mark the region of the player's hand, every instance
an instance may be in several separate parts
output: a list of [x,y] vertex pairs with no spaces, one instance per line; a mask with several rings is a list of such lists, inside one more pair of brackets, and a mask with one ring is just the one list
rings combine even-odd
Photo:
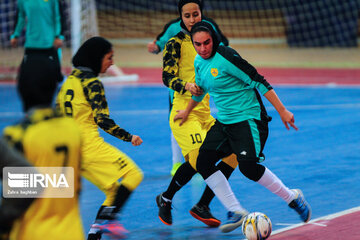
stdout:
[[138,136],[137,135],[133,135],[131,141],[132,145],[134,146],[138,146],[142,144],[143,140]]
[[152,41],[154,42],[149,42],[147,46],[149,54],[150,53],[156,54],[160,52],[159,46],[156,44],[156,40]]
[[62,47],[63,43],[63,41],[59,38],[55,38],[54,43],[53,44],[55,49],[57,49],[61,47]]
[[177,110],[177,114],[174,117],[174,123],[177,120],[181,119],[180,126],[187,121],[188,115],[188,113],[184,110]]
[[286,128],[289,130],[290,128],[288,125],[288,124],[293,128],[296,130],[298,130],[298,129],[294,123],[295,121],[293,113],[292,113],[286,109],[280,114],[281,119],[283,122]]
[[16,38],[11,39],[10,42],[11,46],[14,48],[16,48],[18,45],[18,38],[14,37]]
[[203,90],[198,86],[197,87],[196,83],[186,83],[185,88],[188,91],[193,95],[196,96],[201,96],[203,94]]

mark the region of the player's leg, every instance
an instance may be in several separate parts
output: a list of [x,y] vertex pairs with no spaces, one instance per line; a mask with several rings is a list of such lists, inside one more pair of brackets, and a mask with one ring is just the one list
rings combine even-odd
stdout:
[[[302,220],[305,222],[309,221],[311,214],[311,209],[309,205],[305,200],[303,195],[300,190],[293,190],[284,185],[280,179],[266,167],[257,162],[265,160],[262,152],[268,135],[268,130],[267,121],[249,120],[231,130],[231,132],[238,132],[238,136],[242,136],[230,142],[235,149],[242,149],[237,154],[239,158],[239,168],[243,175],[265,187],[270,191],[284,200],[290,207],[295,209],[299,214]],[[246,155],[242,154],[245,150]]]
[[119,237],[124,236],[127,232],[117,220],[117,216],[129,198],[131,194],[141,182],[143,178],[142,172],[137,168],[131,168],[122,178],[122,180],[119,184],[118,181],[104,191],[106,195],[106,199],[103,204],[99,210],[95,222],[97,224],[93,224],[92,228],[100,230],[100,233],[108,234],[115,237]]
[[[170,120],[170,126],[176,140],[181,148],[182,153],[185,157],[186,162],[181,165],[176,172],[169,185],[166,191],[160,194],[156,198],[156,202],[159,208],[159,217],[162,222],[167,225],[172,225],[172,219],[171,208],[172,200],[177,191],[179,191],[185,184],[191,180],[192,176],[196,173],[195,166],[191,166],[190,159],[195,159],[195,162],[198,154],[198,150],[202,143],[202,139],[204,139],[206,135],[206,131],[202,127],[201,123],[196,116],[192,116],[181,126],[179,125],[180,121],[175,122]],[[170,119],[173,119],[175,114],[177,114],[177,112],[173,110],[170,115]]]
[[[95,221],[89,232],[88,239],[99,239],[102,233],[108,234],[117,237],[123,237],[126,232],[127,232],[117,220],[117,215],[127,201],[131,194],[141,182],[143,178],[143,174],[139,168],[128,156],[112,146],[104,142],[91,159],[91,162],[84,160],[82,175],[104,192],[106,196],[106,199],[98,211]],[[89,156],[85,154],[84,158],[89,160]],[[117,181],[121,178],[121,182]]]
[[231,154],[231,149],[224,133],[223,132],[223,126],[217,121],[207,134],[205,141],[200,149],[196,167],[198,171],[202,176],[209,187],[228,211],[228,221],[224,227],[224,223],[220,228],[223,232],[228,232],[233,230],[241,225],[244,218],[248,212],[240,204],[233,192],[225,176],[218,168],[215,164],[219,159]]
[[183,161],[183,157],[181,151],[181,149],[176,141],[175,136],[174,138],[172,131],[171,133],[171,140],[172,158],[172,166],[171,175],[174,176],[177,170],[181,165]]
[[[190,211],[190,214],[195,218],[203,222],[209,226],[212,227],[218,227],[221,223],[221,221],[217,219],[211,214],[209,205],[215,196],[215,195],[210,188],[206,185],[205,189],[199,201],[194,205]],[[227,179],[228,179],[234,170],[238,165],[237,158],[235,154],[231,155],[223,158],[224,159],[217,164],[217,168],[222,172]]]
[[215,164],[218,160],[227,156],[231,155],[231,149],[227,140],[226,136],[223,132],[223,125],[217,121],[216,121],[215,125],[211,127],[210,131],[208,132],[204,142],[199,151],[199,155],[197,159],[196,167],[198,171],[204,179],[206,183],[211,189],[219,199],[222,204],[226,207],[231,214],[231,218],[235,223],[231,226],[232,230],[241,225],[243,219],[248,212],[242,207],[232,191],[228,182],[224,175]]
[[228,219],[226,223],[220,226],[221,231],[225,232],[229,232],[242,225],[243,220],[248,213],[248,211],[242,207],[240,203],[235,196],[226,178],[218,168],[214,165],[210,165],[209,162],[214,162],[217,151],[211,150],[205,150],[207,151],[200,150],[197,166],[200,173],[204,179],[206,183],[215,194],[223,205],[228,211]]
[[166,191],[162,193],[156,197],[156,202],[159,208],[159,217],[162,222],[167,225],[171,225],[172,223],[172,218],[171,209],[172,200],[175,194],[185,185],[186,185],[196,173],[196,170],[192,167],[188,161],[186,161],[179,167],[171,181]]
[[[172,163],[171,176],[175,176],[174,175],[177,170],[181,165],[183,163],[183,159],[184,159],[182,154],[181,149],[174,136],[172,132],[171,133],[171,141],[172,159]],[[169,118],[172,109],[173,103],[174,93],[175,91],[169,88]]]

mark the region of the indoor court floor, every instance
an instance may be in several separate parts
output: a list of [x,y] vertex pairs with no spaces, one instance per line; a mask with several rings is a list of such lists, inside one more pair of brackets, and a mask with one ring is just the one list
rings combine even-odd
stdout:
[[[286,228],[303,227],[296,212],[289,208],[282,200],[259,185],[247,179],[237,170],[231,176],[230,183],[241,204],[250,211],[264,212],[272,220],[274,235],[268,239],[360,239],[359,228],[354,226],[353,218],[359,220],[360,186],[360,81],[357,74],[350,84],[314,84],[274,83],[273,86],[286,107],[295,114],[295,123],[299,129],[287,131],[274,108],[264,98],[264,103],[273,119],[269,124],[270,132],[264,151],[267,159],[262,163],[273,171],[288,187],[301,189],[312,208],[312,219],[322,219],[327,216],[351,209],[352,217],[344,221],[352,224],[348,230],[344,227],[339,230],[327,228],[333,238],[324,236],[313,238],[305,235],[315,229],[300,231],[281,238],[282,230]],[[132,133],[142,137],[143,145],[134,148],[130,143],[123,142],[100,130],[106,141],[117,147],[130,156],[144,172],[144,180],[133,194],[121,213],[120,221],[130,232],[127,239],[244,239],[240,228],[230,233],[223,234],[216,228],[209,228],[191,216],[188,212],[200,197],[205,185],[200,175],[195,175],[191,181],[176,194],[173,203],[173,226],[166,226],[159,220],[155,197],[166,189],[171,179],[170,173],[171,165],[170,130],[168,122],[168,90],[160,83],[143,83],[140,75],[140,82],[133,84],[106,84],[105,88],[110,110],[110,116],[122,127]],[[0,131],[6,126],[16,122],[23,116],[20,102],[13,83],[0,84]],[[85,233],[87,232],[104,198],[102,192],[84,179],[81,197],[81,210]],[[215,197],[210,207],[213,214],[222,221],[226,221],[226,210]],[[309,223],[304,226],[319,226],[323,228],[340,225],[334,224],[328,226],[322,223]],[[211,111],[216,117],[216,108]]]

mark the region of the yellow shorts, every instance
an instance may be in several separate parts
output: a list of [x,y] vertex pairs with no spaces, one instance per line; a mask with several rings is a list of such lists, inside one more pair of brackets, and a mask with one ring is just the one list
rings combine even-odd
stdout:
[[101,138],[99,138],[91,144],[86,145],[82,153],[83,154],[82,171],[82,176],[84,177],[95,185],[101,190],[104,191],[109,188],[112,184],[122,177],[132,169],[136,169],[141,172],[140,168],[138,167],[132,159],[118,149],[111,145],[107,143]]
[[190,114],[186,122],[181,126],[179,125],[182,120],[173,121],[174,117],[177,113],[175,108],[173,108],[170,114],[169,123],[173,134],[182,151],[183,156],[186,157],[187,154],[196,149],[200,148],[205,138],[208,131],[215,122],[215,119],[209,114],[207,118],[200,117],[193,113]]

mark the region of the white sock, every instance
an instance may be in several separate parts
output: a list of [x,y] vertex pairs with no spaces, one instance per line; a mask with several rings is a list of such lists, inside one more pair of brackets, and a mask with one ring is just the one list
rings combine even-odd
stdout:
[[235,196],[226,178],[222,173],[220,170],[218,170],[206,179],[205,180],[205,181],[228,211],[246,211],[240,204],[236,197]]
[[172,160],[173,166],[175,163],[179,163],[183,162],[183,156],[181,150],[181,149],[178,144],[175,138],[174,137],[173,133],[171,133],[171,142],[172,156]]
[[264,173],[262,177],[258,180],[258,183],[266,188],[270,191],[283,199],[288,205],[295,197],[295,195],[293,191],[292,191],[284,185],[280,179],[268,169],[266,168]]

